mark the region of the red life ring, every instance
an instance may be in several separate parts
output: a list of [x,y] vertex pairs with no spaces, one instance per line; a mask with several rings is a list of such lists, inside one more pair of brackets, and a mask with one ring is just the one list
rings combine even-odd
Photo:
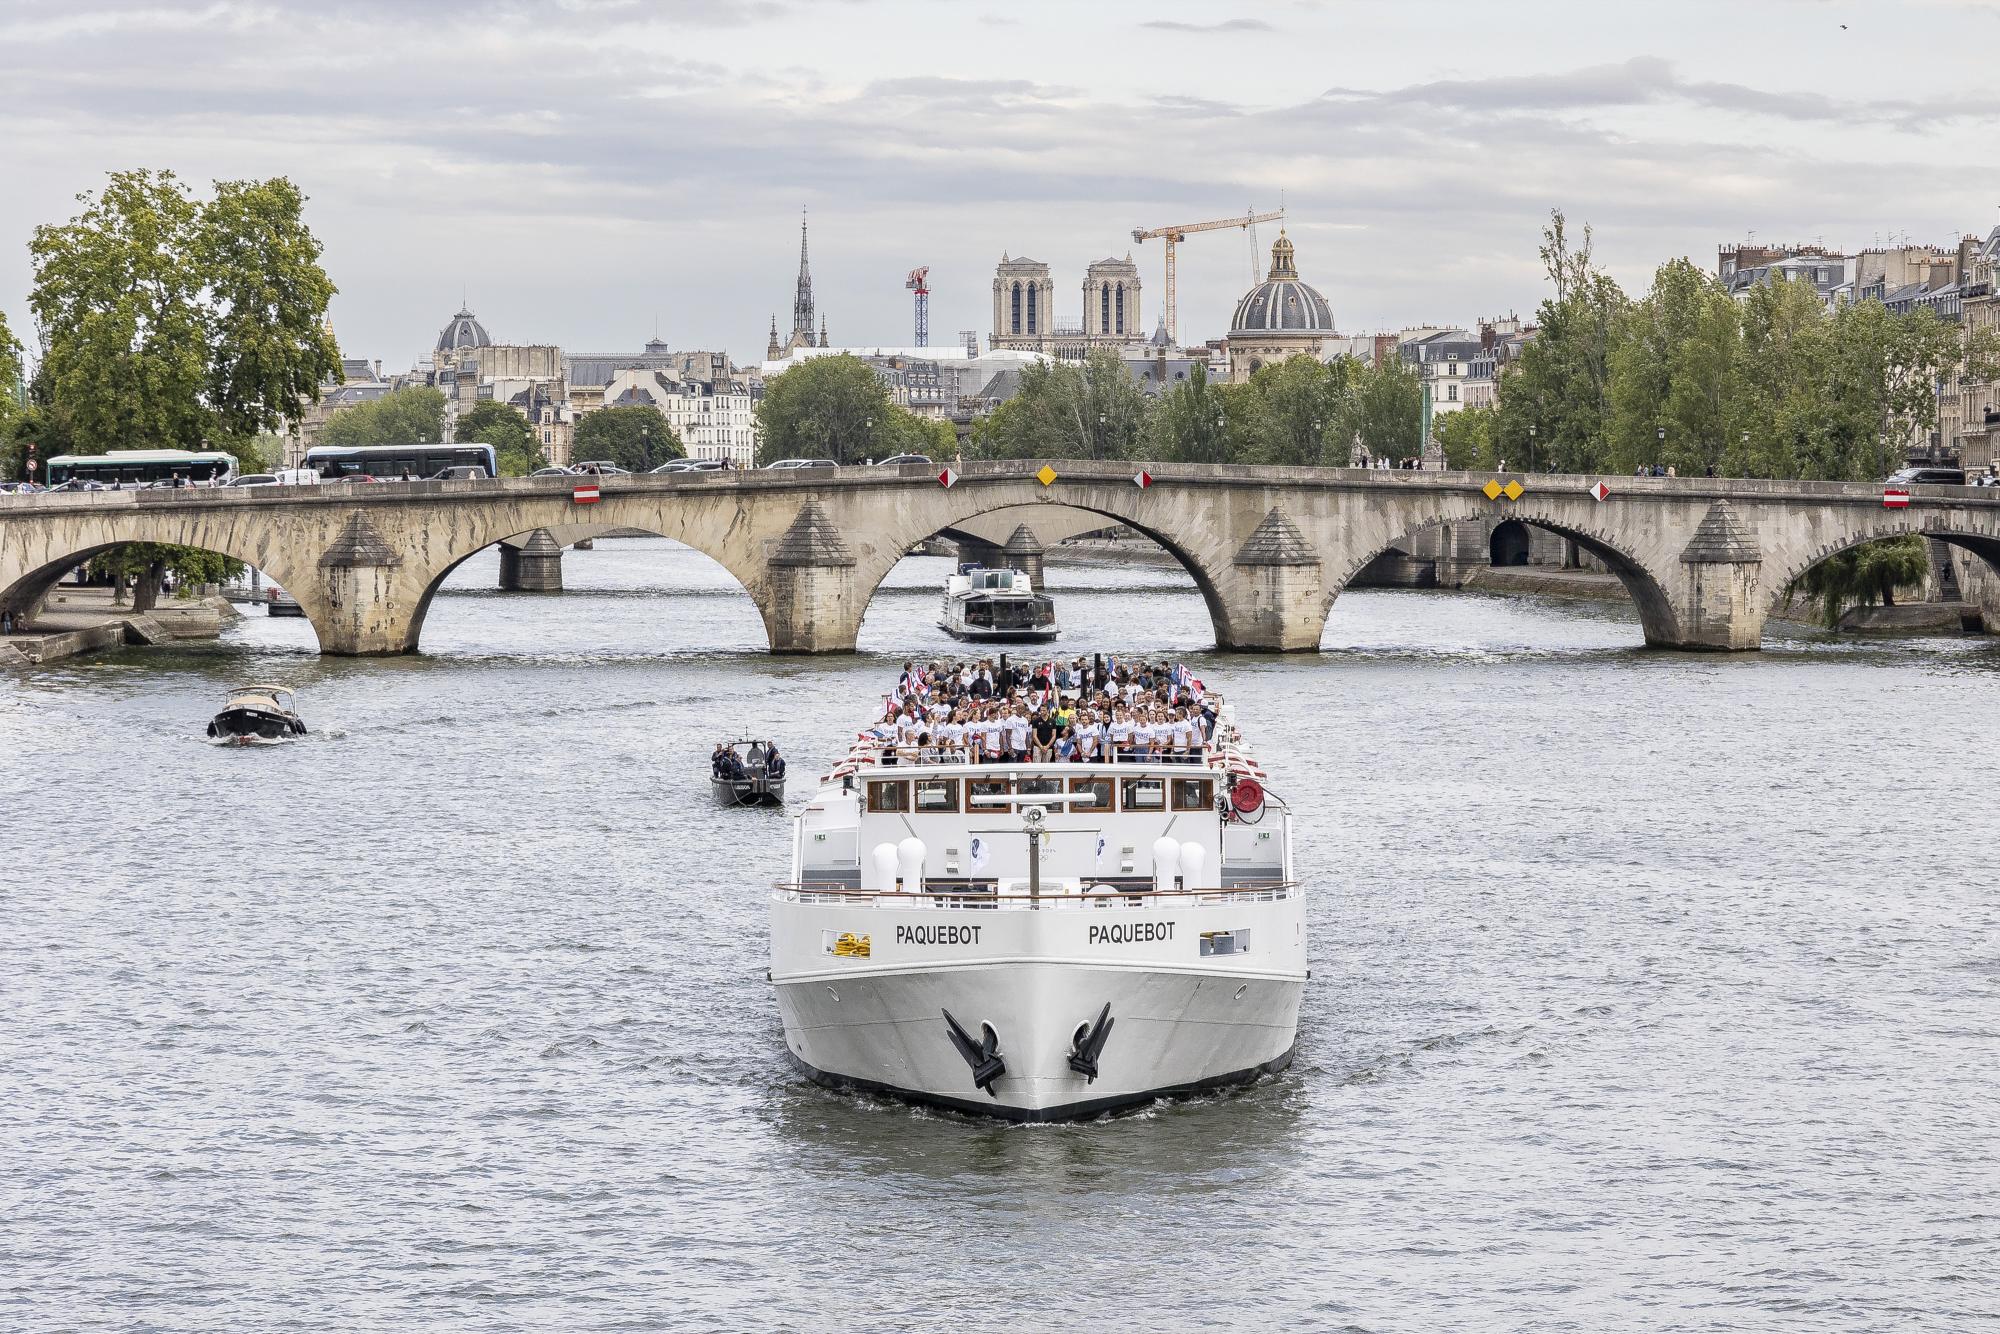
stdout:
[[1260,808],[1264,800],[1264,794],[1260,784],[1254,779],[1246,777],[1239,779],[1231,789],[1230,796],[1231,803],[1238,812],[1246,814],[1253,812]]

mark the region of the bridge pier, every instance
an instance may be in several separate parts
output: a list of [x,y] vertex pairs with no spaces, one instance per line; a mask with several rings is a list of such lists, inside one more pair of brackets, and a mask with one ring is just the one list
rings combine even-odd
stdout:
[[500,569],[498,586],[501,591],[562,592],[562,549],[547,529],[536,529],[522,546],[517,548],[502,544],[500,548]]
[[766,592],[758,598],[773,653],[802,654],[853,652],[865,601],[856,591],[856,559],[818,501],[808,500],[769,556]]
[[1042,590],[1044,585],[1045,548],[1032,530],[1025,524],[1020,524],[1011,534],[1004,549],[1003,558],[1006,567],[1027,574],[1036,590]]
[[1659,643],[1656,626],[1640,607],[1648,643],[1654,646],[1703,650],[1741,651],[1759,649],[1766,611],[1760,594],[1762,554],[1754,534],[1739,520],[1727,499],[1713,502],[1680,557],[1680,587],[1675,590],[1678,628],[1670,643]]
[[336,539],[318,559],[318,598],[323,610],[311,617],[323,653],[340,656],[365,656],[397,654],[407,651],[408,628],[405,620],[394,613],[393,590],[396,568],[404,562],[402,556],[389,546],[365,513],[352,513]]
[[1236,651],[1267,652],[1310,652],[1318,650],[1329,605],[1326,595],[1323,567],[1317,551],[1280,507],[1273,507],[1234,556],[1229,581],[1209,598],[1219,648]]

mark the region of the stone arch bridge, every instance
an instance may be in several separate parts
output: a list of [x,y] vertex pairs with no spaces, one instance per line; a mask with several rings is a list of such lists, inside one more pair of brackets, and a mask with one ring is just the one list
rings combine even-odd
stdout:
[[[938,534],[978,538],[982,520],[1002,511],[1069,510],[1068,524],[1122,523],[1157,541],[1187,569],[1207,603],[1219,648],[1256,651],[1314,651],[1334,598],[1367,564],[1399,541],[1437,525],[1504,516],[1558,534],[1599,558],[1632,593],[1647,644],[1666,648],[1753,650],[1787,583],[1827,556],[1870,539],[1916,532],[1952,543],[2000,571],[2000,491],[1916,486],[1907,509],[1886,509],[1878,485],[1610,477],[1604,500],[1591,494],[1592,477],[1147,464],[1151,486],[1135,484],[1135,463],[1052,461],[1053,482],[1038,480],[1041,461],[969,462],[949,489],[926,467],[695,473],[602,478],[599,504],[575,504],[571,477],[0,497],[0,608],[31,610],[64,572],[116,543],[157,541],[206,548],[255,565],[296,596],[327,654],[394,654],[416,650],[429,604],[446,575],[475,552],[502,543],[532,555],[535,533],[626,527],[662,534],[709,555],[739,580],[759,608],[774,652],[849,652],[875,588],[912,546]],[[1487,494],[1494,481],[1523,487],[1515,498]]]

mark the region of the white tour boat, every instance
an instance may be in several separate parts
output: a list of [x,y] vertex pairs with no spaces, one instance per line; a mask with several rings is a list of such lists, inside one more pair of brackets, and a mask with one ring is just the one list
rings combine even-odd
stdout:
[[1027,573],[1010,569],[991,569],[967,563],[946,578],[939,626],[957,639],[972,642],[1022,643],[1051,642],[1059,633],[1052,597],[1036,592]]
[[858,742],[795,820],[792,878],[773,890],[771,967],[790,1060],[815,1080],[1018,1121],[1066,1120],[1171,1095],[1247,1082],[1291,1063],[1307,967],[1302,889],[1293,881],[1290,814],[1268,791],[1226,705],[1195,762],[1039,763],[888,763],[872,736]]

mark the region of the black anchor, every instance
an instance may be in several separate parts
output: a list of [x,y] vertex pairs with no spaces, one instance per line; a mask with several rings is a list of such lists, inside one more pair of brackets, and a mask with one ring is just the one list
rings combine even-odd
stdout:
[[1006,1070],[1005,1063],[998,1050],[999,1038],[990,1025],[982,1024],[982,1037],[976,1042],[946,1009],[942,1011],[953,1045],[972,1069],[975,1086],[997,1098],[991,1086]]
[[1079,1025],[1073,1038],[1073,1044],[1067,1059],[1070,1069],[1085,1076],[1087,1084],[1093,1082],[1099,1072],[1097,1062],[1115,1021],[1109,1015],[1110,1003],[1106,1002],[1094,1024]]

